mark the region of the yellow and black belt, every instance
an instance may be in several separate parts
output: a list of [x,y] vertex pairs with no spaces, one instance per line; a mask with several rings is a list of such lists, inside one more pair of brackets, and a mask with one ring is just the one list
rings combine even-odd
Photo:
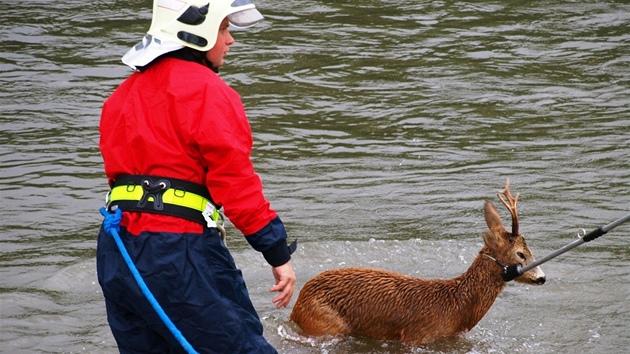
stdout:
[[117,177],[112,184],[107,199],[108,210],[115,206],[124,211],[147,212],[175,216],[194,221],[209,227],[215,227],[224,220],[219,211],[220,207],[213,202],[207,188],[203,185],[184,180],[167,177],[140,175],[122,175]]

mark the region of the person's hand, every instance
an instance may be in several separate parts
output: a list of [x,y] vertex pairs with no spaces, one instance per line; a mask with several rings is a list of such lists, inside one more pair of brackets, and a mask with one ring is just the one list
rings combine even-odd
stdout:
[[270,292],[281,292],[271,301],[275,303],[277,308],[285,307],[289,304],[295,289],[296,276],[290,263],[290,261],[280,266],[271,268],[276,282],[276,285],[270,288]]

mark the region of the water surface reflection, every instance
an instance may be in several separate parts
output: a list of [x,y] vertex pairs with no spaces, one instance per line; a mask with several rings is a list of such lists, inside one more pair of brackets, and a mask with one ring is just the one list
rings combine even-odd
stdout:
[[[630,122],[630,6],[620,1],[517,2],[502,0],[478,3],[455,1],[286,1],[281,4],[263,0],[256,2],[268,20],[248,32],[239,32],[222,76],[242,94],[255,135],[254,161],[266,183],[266,193],[300,245],[294,264],[301,284],[324,269],[355,265],[377,267],[425,277],[454,277],[467,268],[481,246],[484,223],[481,210],[484,199],[493,199],[508,176],[520,198],[521,227],[534,253],[540,257],[570,242],[580,226],[590,230],[630,212]],[[115,352],[94,270],[95,242],[105,184],[98,147],[98,117],[103,100],[129,72],[118,59],[148,28],[151,1],[87,1],[40,1],[4,5],[0,24],[0,176],[2,222],[0,226],[0,341],[3,352]],[[490,352],[550,353],[554,352],[623,353],[630,345],[626,330],[630,323],[630,314],[624,305],[630,297],[628,226],[624,226],[543,266],[549,283],[536,288],[510,284],[481,323],[466,336],[434,346],[413,348],[359,338],[303,338],[287,320],[290,309],[276,310],[269,301],[269,269],[233,228],[229,243],[244,273],[269,338],[281,353],[467,353]]]

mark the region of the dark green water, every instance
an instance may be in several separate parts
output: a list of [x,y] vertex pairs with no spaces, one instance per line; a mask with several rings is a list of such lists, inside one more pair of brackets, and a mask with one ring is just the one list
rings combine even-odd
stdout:
[[[261,1],[255,2],[267,20],[253,30],[239,31],[221,76],[241,93],[251,121],[255,142],[254,161],[265,183],[266,193],[301,246],[293,260],[300,286],[324,269],[356,265],[384,268],[422,277],[454,277],[466,269],[482,244],[484,199],[494,200],[509,176],[513,192],[520,192],[521,229],[538,258],[573,241],[579,228],[592,229],[630,213],[630,5],[622,1],[369,1]],[[102,102],[130,72],[119,60],[149,27],[151,1],[61,1],[1,2],[0,7],[0,339],[1,353],[115,353],[94,268],[96,236],[101,218],[98,212],[107,189],[98,148],[98,121]],[[549,282],[540,288],[509,284],[484,319],[469,334],[442,344],[417,348],[359,338],[303,338],[288,321],[290,309],[276,310],[271,302],[272,275],[261,256],[249,248],[236,229],[228,229],[230,247],[243,271],[269,340],[283,353],[626,353],[630,345],[630,223],[543,265]]]

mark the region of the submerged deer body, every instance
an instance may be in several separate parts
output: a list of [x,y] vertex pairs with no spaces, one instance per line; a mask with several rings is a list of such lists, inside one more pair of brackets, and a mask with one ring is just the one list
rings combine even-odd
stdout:
[[[290,317],[306,335],[343,334],[363,336],[387,340],[395,340],[410,344],[426,344],[442,338],[453,336],[470,330],[482,319],[506,285],[501,275],[502,265],[520,264],[527,265],[535,260],[518,229],[518,217],[516,209],[518,195],[511,197],[508,179],[505,189],[498,193],[499,200],[510,210],[512,218],[512,232],[505,229],[498,213],[490,201],[485,202],[484,213],[488,229],[483,235],[485,244],[467,271],[454,279],[424,279],[382,270],[362,268],[349,268],[326,271],[307,282],[300,292]],[[537,266],[514,280],[529,284],[544,284],[545,274]]]

